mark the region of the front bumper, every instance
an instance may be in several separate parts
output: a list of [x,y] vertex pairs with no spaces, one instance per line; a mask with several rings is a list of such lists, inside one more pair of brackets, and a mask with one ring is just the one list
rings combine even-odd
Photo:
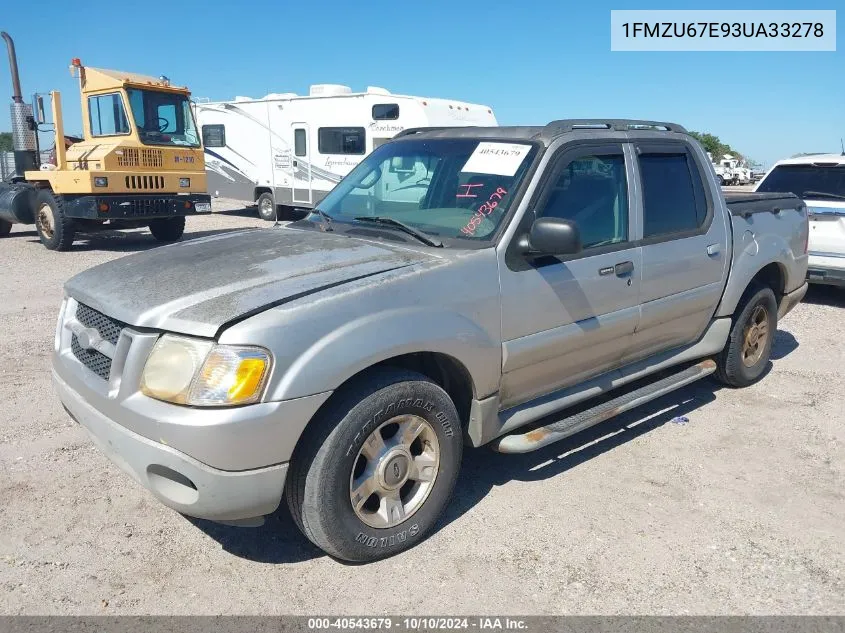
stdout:
[[280,464],[260,469],[235,472],[219,470],[208,466],[175,449],[136,434],[107,418],[91,406],[53,371],[54,385],[64,406],[71,416],[84,427],[101,450],[125,472],[150,491],[164,504],[186,515],[218,521],[236,521],[260,517],[275,511],[281,501],[288,464]]
[[[253,518],[273,511],[280,502],[287,466],[300,436],[318,409],[330,396],[329,392],[284,401],[264,402],[238,407],[195,408],[175,405],[150,398],[139,392],[142,369],[159,333],[140,331],[123,324],[114,346],[107,346],[99,357],[108,361],[109,368],[97,373],[85,356],[80,358],[77,334],[80,324],[80,307],[74,299],[68,297],[62,308],[53,357],[53,381],[61,401],[72,417],[85,427],[108,456],[167,505],[188,515],[215,520],[230,521]],[[98,331],[108,317],[99,315]],[[106,329],[99,332],[106,338]]]
[[840,286],[845,286],[845,256],[837,254],[817,254],[810,252],[808,260],[807,280],[811,283]]
[[[139,195],[111,194],[76,196],[66,196],[64,202],[64,212],[69,217],[79,219],[112,220],[144,220],[204,214],[211,213],[209,194],[169,194],[163,193],[155,195]],[[100,211],[100,204],[108,205],[108,211]],[[198,203],[202,209],[207,204],[206,210],[197,210]]]

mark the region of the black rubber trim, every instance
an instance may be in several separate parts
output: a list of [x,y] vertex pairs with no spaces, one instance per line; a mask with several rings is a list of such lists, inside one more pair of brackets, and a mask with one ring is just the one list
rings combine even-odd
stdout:
[[807,205],[793,193],[765,192],[756,192],[748,193],[739,192],[724,194],[729,210],[733,216],[746,217],[758,213],[771,213],[776,214],[783,210],[794,209],[802,212]]

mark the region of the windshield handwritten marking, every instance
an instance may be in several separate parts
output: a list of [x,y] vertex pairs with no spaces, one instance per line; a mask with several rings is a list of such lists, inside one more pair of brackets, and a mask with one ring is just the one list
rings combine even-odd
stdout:
[[472,194],[472,188],[478,187],[482,187],[485,185],[482,183],[466,183],[468,184],[459,185],[459,188],[466,188],[465,192],[456,194],[456,198],[478,198],[477,194]]
[[481,204],[464,227],[460,231],[466,235],[472,236],[485,217],[489,216],[507,193],[506,189],[502,187],[498,187],[489,197],[487,201]]

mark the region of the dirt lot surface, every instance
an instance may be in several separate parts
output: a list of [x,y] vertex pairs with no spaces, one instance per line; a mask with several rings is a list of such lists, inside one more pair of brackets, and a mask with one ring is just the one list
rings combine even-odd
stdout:
[[[63,410],[51,388],[49,355],[64,280],[92,265],[158,245],[146,231],[96,235],[65,254],[46,251],[26,226],[1,241],[0,398],[4,405],[0,433],[0,614],[178,614],[279,613],[455,614],[684,613],[831,614],[845,613],[845,408],[842,403],[845,369],[845,291],[813,288],[805,301],[780,324],[770,373],[753,388],[730,391],[705,380],[569,440],[525,456],[499,455],[483,449],[467,452],[456,495],[436,533],[418,547],[396,558],[365,566],[347,566],[323,555],[298,534],[283,506],[261,529],[232,528],[185,518],[163,506],[108,461]],[[267,226],[248,211],[234,211],[189,220],[187,239],[246,226]]]

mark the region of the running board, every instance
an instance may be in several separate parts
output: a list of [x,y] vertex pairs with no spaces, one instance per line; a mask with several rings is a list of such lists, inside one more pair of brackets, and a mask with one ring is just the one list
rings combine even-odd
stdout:
[[715,372],[717,364],[711,359],[707,359],[680,372],[644,386],[574,415],[550,424],[532,430],[524,434],[507,435],[491,442],[491,446],[500,453],[527,453],[564,439],[583,430],[707,376]]

